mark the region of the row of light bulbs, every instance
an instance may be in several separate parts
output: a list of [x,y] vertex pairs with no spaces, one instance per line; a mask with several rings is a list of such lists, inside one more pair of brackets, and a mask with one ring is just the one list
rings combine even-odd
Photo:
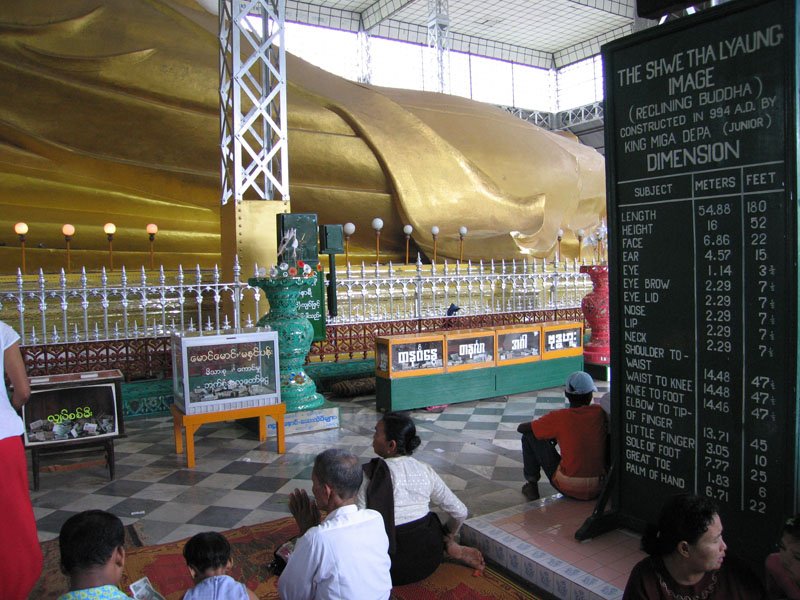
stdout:
[[[380,233],[384,225],[383,220],[379,218],[375,218],[372,222],[372,227],[375,231],[376,235],[376,263],[379,262],[379,245]],[[346,259],[349,263],[349,238],[354,233],[356,228],[353,223],[349,222],[343,225],[346,243]],[[439,226],[433,225],[430,230],[433,238],[433,261],[435,264],[437,257],[437,243],[440,230]],[[413,228],[409,223],[402,228],[406,239],[406,265],[409,260],[409,245],[410,237],[413,232]],[[463,260],[463,243],[468,231],[467,227],[461,226],[459,229],[459,260]],[[564,229],[559,229],[557,233],[557,244],[556,259],[559,260],[560,256],[561,242],[564,235]],[[579,261],[580,259],[581,246],[585,235],[583,228],[576,231],[579,244]],[[604,223],[598,231],[598,240],[602,242],[605,232],[605,227]]]
[[[21,269],[23,274],[26,274],[25,251],[25,243],[29,228],[25,222],[19,222],[14,225],[14,231],[19,237],[21,245]],[[66,244],[66,260],[67,272],[71,272],[70,247],[70,243],[76,231],[75,226],[67,223],[62,225],[61,231],[64,236]],[[103,230],[107,237],[108,241],[109,265],[110,269],[113,270],[113,237],[116,231],[116,225],[110,222],[103,225]],[[150,268],[154,269],[154,248],[153,248],[155,237],[158,231],[158,225],[151,223],[146,225],[145,230],[149,237],[150,245]]]
[[[350,222],[344,224],[343,228],[345,235],[350,236],[354,233],[356,228],[354,224]],[[372,222],[372,227],[377,233],[382,229],[384,224],[383,220],[379,218],[375,218]],[[413,232],[413,226],[409,224],[403,227],[403,231],[405,235],[410,236]],[[465,237],[469,230],[464,226],[459,227],[459,234],[461,238]],[[438,236],[440,229],[439,227],[434,225],[431,229],[431,234],[434,236]]]
[[[20,238],[23,241],[29,230],[27,223],[19,222],[14,225],[14,231]],[[62,233],[69,242],[76,232],[75,226],[71,224],[64,224],[61,229]],[[116,231],[116,225],[110,222],[103,225],[103,232],[108,236],[113,236]],[[158,230],[158,225],[151,223],[146,225],[146,231],[149,235],[152,242]]]
[[[374,218],[371,225],[376,234],[376,264],[379,263],[380,245],[380,233],[384,225],[382,218]],[[343,229],[345,236],[345,247],[346,263],[349,263],[349,240],[356,229],[355,224],[349,222],[344,224]],[[413,226],[408,224],[403,227],[403,231],[405,235],[406,243],[405,263],[408,264],[409,260],[409,251],[410,237],[413,232]],[[437,259],[437,252],[438,236],[440,232],[440,228],[434,225],[431,229],[431,233],[433,238],[433,262],[436,263]],[[468,232],[468,228],[462,225],[459,229],[460,246],[459,251],[459,260],[463,260],[463,241]]]

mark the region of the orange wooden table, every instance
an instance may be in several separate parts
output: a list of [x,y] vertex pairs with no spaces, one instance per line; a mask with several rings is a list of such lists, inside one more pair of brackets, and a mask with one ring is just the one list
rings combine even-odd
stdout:
[[187,467],[195,468],[194,434],[201,425],[208,423],[227,421],[249,418],[258,418],[259,426],[259,441],[263,442],[267,439],[266,417],[270,417],[275,420],[277,428],[277,453],[285,453],[285,434],[284,417],[286,410],[285,404],[281,403],[273,405],[190,415],[186,415],[175,404],[171,405],[176,451],[177,455],[183,453],[182,429],[186,429],[186,445]]

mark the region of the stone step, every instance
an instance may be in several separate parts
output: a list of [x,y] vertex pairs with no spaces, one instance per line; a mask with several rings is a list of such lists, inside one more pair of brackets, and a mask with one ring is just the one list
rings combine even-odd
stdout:
[[556,495],[467,520],[461,530],[462,543],[479,548],[488,561],[498,565],[540,589],[562,600],[617,600],[622,598],[625,583],[633,566],[646,555],[639,550],[639,534],[626,530],[616,530],[582,542],[574,540],[574,534],[593,510],[595,503],[577,501]]

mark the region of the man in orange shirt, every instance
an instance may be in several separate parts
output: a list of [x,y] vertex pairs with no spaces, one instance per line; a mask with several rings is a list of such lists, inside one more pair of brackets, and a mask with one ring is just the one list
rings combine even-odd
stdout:
[[[539,499],[538,481],[542,469],[553,486],[564,495],[577,499],[590,500],[599,496],[605,478],[607,421],[605,413],[601,406],[592,403],[593,394],[597,389],[590,375],[580,370],[569,375],[566,384],[565,395],[569,402],[569,408],[554,411],[534,421],[527,421],[519,425],[517,429],[522,435],[522,447],[525,483],[521,491],[529,501]],[[556,445],[561,449],[560,455]]]

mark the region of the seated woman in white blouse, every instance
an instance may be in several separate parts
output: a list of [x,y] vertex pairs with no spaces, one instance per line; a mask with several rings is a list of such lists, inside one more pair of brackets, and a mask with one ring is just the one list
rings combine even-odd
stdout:
[[[467,515],[467,508],[448,487],[432,467],[411,457],[412,452],[421,444],[413,422],[409,417],[396,413],[388,413],[376,424],[372,447],[379,457],[364,466],[364,479],[357,498],[358,508],[371,508],[382,513],[389,539],[392,583],[396,586],[420,581],[433,573],[442,561],[444,553],[480,571],[484,569],[484,559],[477,549],[462,546],[453,539]],[[431,502],[438,505],[449,517],[444,528],[437,515],[429,510]]]

